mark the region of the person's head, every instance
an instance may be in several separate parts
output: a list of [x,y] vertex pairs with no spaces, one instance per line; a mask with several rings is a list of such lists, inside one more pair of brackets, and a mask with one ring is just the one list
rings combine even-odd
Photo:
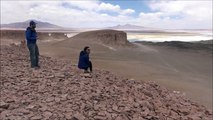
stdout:
[[31,28],[35,29],[36,27],[36,23],[34,21],[30,21],[30,23],[29,24]]
[[84,52],[87,52],[85,53],[90,54],[90,49],[87,45],[85,48],[84,46]]

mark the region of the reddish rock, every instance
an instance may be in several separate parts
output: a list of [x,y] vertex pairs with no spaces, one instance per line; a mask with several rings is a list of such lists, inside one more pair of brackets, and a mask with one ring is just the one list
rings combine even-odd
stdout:
[[[72,113],[68,112],[69,113],[64,113],[66,119],[69,120],[73,118],[74,120],[75,117],[71,117],[74,115]],[[76,119],[77,119],[78,118],[76,118]]]
[[48,97],[46,100],[46,102],[51,102],[55,100],[55,98],[53,97]]
[[42,116],[40,115],[36,115],[30,118],[32,120],[42,120]]
[[57,97],[55,99],[56,102],[60,102],[61,99]]
[[4,109],[8,109],[10,104],[8,103],[6,103],[2,101],[1,103],[0,101],[0,108]]
[[117,120],[122,120],[124,119],[120,116],[118,116],[114,119]]
[[78,112],[76,114],[75,113],[73,117],[77,118],[79,120],[84,120],[85,119],[84,115]]
[[1,112],[0,117],[0,118],[4,120],[5,119],[9,116],[11,115],[11,111],[9,110],[5,110]]
[[30,114],[30,111],[26,109],[21,108],[21,109],[18,110],[19,112],[24,114],[25,115]]
[[45,119],[49,119],[52,115],[52,113],[47,111],[43,113],[43,115]]
[[143,107],[143,111],[141,113],[142,116],[146,116],[149,115],[150,111],[146,106],[144,109]]
[[185,108],[179,108],[179,110],[177,110],[185,116],[189,114],[190,114],[190,108],[186,107],[188,108],[184,107]]
[[188,118],[186,119],[191,120],[198,120],[202,118],[200,117],[199,117],[196,115],[191,115],[186,117]]
[[98,115],[93,117],[94,119],[95,120],[104,120],[108,119],[104,116],[100,116]]

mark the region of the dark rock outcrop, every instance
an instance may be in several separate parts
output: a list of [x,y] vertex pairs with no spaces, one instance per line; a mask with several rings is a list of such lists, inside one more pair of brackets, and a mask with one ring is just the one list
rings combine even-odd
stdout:
[[122,31],[112,30],[95,30],[97,31],[92,31],[84,32],[80,33],[73,37],[73,39],[85,39],[89,41],[96,41],[101,42],[105,44],[111,45],[122,46],[126,46],[130,45],[129,41],[127,39],[127,35],[126,33]]

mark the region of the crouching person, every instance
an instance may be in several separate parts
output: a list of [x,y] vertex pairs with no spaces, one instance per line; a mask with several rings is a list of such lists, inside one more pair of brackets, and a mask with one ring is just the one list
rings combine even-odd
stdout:
[[[84,50],[81,51],[79,57],[78,67],[79,69],[83,69],[85,74],[86,73],[92,72],[92,64],[90,60],[89,59],[90,49],[87,45],[84,49]],[[91,71],[88,71],[89,70]]]

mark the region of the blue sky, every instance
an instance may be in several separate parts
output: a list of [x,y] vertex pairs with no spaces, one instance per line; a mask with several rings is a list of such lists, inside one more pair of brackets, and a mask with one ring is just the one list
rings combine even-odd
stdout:
[[172,29],[212,29],[212,0],[147,0],[83,0],[53,0],[49,1],[45,0],[33,1],[34,0],[28,1],[24,0],[14,1],[10,1],[2,0],[1,3],[1,24],[5,24],[15,22],[20,22],[32,19],[48,22],[65,27],[82,28],[86,27],[93,28],[99,28],[113,26],[117,25],[132,24],[142,26],[155,28]]
[[134,14],[140,14],[138,13],[143,12],[148,13],[146,12],[151,12],[150,8],[148,6],[149,1],[147,0],[100,0],[107,3],[110,3],[114,5],[120,5],[122,9],[126,9],[131,8],[129,9],[134,9],[136,13]]

